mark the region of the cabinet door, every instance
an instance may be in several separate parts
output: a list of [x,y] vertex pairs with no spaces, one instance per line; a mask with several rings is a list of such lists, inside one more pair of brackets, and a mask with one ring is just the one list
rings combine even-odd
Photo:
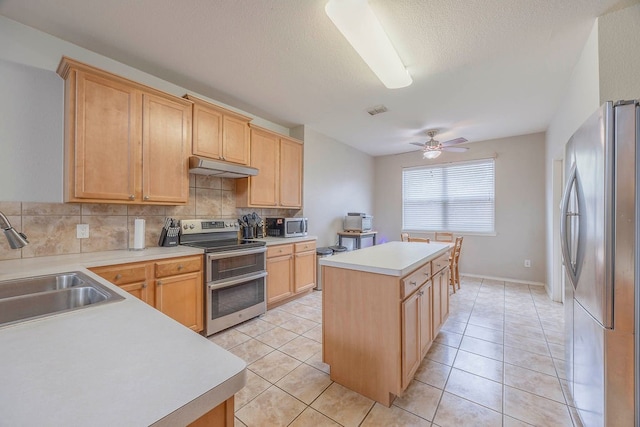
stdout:
[[119,287],[137,298],[143,301],[152,306],[154,306],[153,301],[150,300],[150,294],[148,290],[149,288],[146,281],[142,282],[136,282],[123,285],[119,285]]
[[279,194],[280,202],[280,206],[285,207],[300,208],[302,205],[302,175],[303,153],[303,145],[295,141],[282,138],[280,141],[280,166],[279,170],[280,174],[280,190]]
[[168,202],[178,204],[183,204],[187,203],[189,187],[188,158],[191,148],[191,119],[192,109],[190,104],[150,94],[143,94],[143,177],[142,181],[143,201],[148,202]]
[[442,271],[440,275],[441,297],[440,303],[441,323],[442,324],[447,320],[449,313],[449,283],[451,271],[448,267]]
[[65,199],[69,201],[81,201],[85,199],[96,199],[118,201],[126,201],[140,197],[136,192],[135,172],[138,168],[141,160],[140,138],[141,132],[140,127],[141,93],[131,86],[83,71],[76,71],[76,86],[74,91],[72,78],[68,83],[67,106],[68,134],[69,146],[66,152],[67,189]]
[[424,358],[433,341],[432,330],[432,319],[431,315],[432,305],[432,287],[430,282],[427,282],[422,288],[419,298],[420,324],[420,344],[421,354],[420,359]]
[[270,258],[267,258],[266,264],[268,274],[266,278],[267,294],[267,303],[270,304],[278,301],[293,295],[293,255],[287,255]]
[[441,291],[440,278],[441,276],[439,272],[437,275],[432,278],[432,287],[433,293],[432,298],[432,335],[434,339],[439,331],[441,324]]
[[420,311],[419,302],[420,296],[418,291],[402,302],[402,389],[406,388],[411,380],[421,360],[420,337]]
[[197,332],[203,331],[203,282],[201,273],[198,272],[164,278],[156,280],[156,308],[175,320]]
[[295,254],[295,273],[294,292],[297,293],[305,291],[314,287],[316,278],[316,255],[315,251],[299,252]]
[[222,156],[224,161],[245,165],[249,164],[249,132],[248,121],[240,118],[225,115],[223,118],[223,152]]
[[193,133],[192,154],[215,159],[220,159],[222,156],[221,146],[222,148],[222,122],[223,116],[221,112],[194,103],[193,108]]
[[252,128],[251,133],[251,166],[259,169],[259,174],[249,178],[250,205],[262,206],[277,206],[278,146],[278,136],[258,130]]

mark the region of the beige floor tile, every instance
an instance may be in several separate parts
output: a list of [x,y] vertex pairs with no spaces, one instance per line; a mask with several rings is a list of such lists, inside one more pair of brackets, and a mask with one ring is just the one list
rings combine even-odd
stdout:
[[300,361],[289,356],[277,350],[276,350],[259,359],[248,366],[249,369],[258,375],[271,383],[275,383],[300,365]]
[[296,317],[292,314],[282,310],[279,308],[277,308],[272,310],[268,310],[266,314],[265,314],[260,318],[263,320],[276,325],[280,325],[289,321]]
[[465,331],[464,335],[483,340],[488,341],[499,344],[503,344],[504,341],[503,336],[503,331],[487,328],[475,325],[468,325]]
[[506,346],[504,352],[505,358],[505,362],[514,365],[530,369],[550,375],[556,375],[556,370],[553,361],[551,357],[534,353],[517,348]]
[[542,340],[531,339],[516,335],[505,334],[505,346],[508,346],[517,348],[541,355],[550,356],[549,348],[547,343],[544,339]]
[[504,400],[504,414],[537,426],[550,426],[559,427],[563,426],[572,427],[573,425],[569,411],[567,406],[551,400],[523,391],[505,385]]
[[302,334],[304,336],[320,343],[322,343],[322,325],[318,325],[313,328]]
[[376,403],[361,425],[363,427],[429,427],[431,423],[396,406],[387,407],[378,403]]
[[471,337],[465,336],[460,346],[460,350],[467,351],[497,360],[502,361],[504,356],[503,357],[504,350],[503,345]]
[[418,381],[412,381],[403,394],[394,400],[393,405],[401,408],[418,416],[428,420],[433,420],[434,415],[442,394],[442,390]]
[[298,335],[292,332],[281,327],[275,327],[255,337],[258,340],[274,348],[278,348],[284,345],[290,341],[296,338]]
[[453,333],[463,334],[467,325],[465,324],[467,323],[458,322],[448,319],[443,325],[441,329],[441,330],[446,331],[455,332]]
[[253,338],[237,346],[230,349],[229,351],[242,359],[248,364],[250,364],[268,354],[274,350],[274,348],[267,345]]
[[303,362],[305,361],[315,354],[322,350],[322,344],[314,340],[301,336],[298,337],[279,348],[279,350]]
[[328,374],[305,364],[301,364],[296,368],[277,382],[276,385],[280,388],[307,404],[311,404],[332,382]]
[[551,356],[555,359],[565,360],[565,349],[564,345],[557,344],[553,343],[548,343],[548,346],[551,353]]
[[332,383],[311,405],[311,407],[346,427],[357,426],[361,423],[375,402],[336,383]]
[[243,333],[235,329],[228,329],[208,337],[209,340],[222,347],[228,350],[251,339],[251,336]]
[[482,426],[491,427],[502,427],[502,415],[498,412],[492,410],[483,406],[467,400],[455,395],[445,392],[436,413],[434,424],[443,427],[450,427],[471,426],[478,427]]
[[234,419],[234,427],[246,427],[246,425],[240,421],[236,416]]
[[330,373],[330,366],[322,361],[322,351],[319,351],[305,361],[305,363],[311,366],[328,374]]
[[243,323],[234,329],[254,338],[257,336],[274,328],[275,326],[274,324],[264,321],[258,318]]
[[550,399],[554,400],[560,403],[565,403],[564,396],[560,382],[556,376],[547,375],[539,372],[508,364],[505,364],[504,384],[522,390]]
[[278,388],[276,386],[272,386],[235,413],[236,417],[249,427],[276,426],[288,426],[306,407],[306,405]]
[[246,372],[246,384],[239,392],[235,394],[235,399],[234,403],[236,411],[245,405],[261,393],[273,385],[248,369]]
[[440,344],[443,344],[448,346],[457,348],[460,345],[463,335],[445,330],[441,330],[434,341]]
[[417,370],[414,378],[419,381],[428,384],[437,388],[443,389],[447,380],[452,366],[445,365],[425,357]]
[[461,350],[459,350],[455,361],[453,367],[473,374],[499,382],[503,381],[504,362]]
[[469,320],[469,324],[471,324],[497,330],[503,330],[504,326],[504,321],[499,319],[494,319],[483,316],[474,316],[472,315]]
[[290,427],[339,427],[340,425],[324,415],[315,410],[308,406],[289,426]]
[[496,411],[502,411],[502,406],[503,388],[502,384],[464,371],[453,368],[445,387],[445,391],[487,407]]
[[531,425],[520,420],[504,415],[503,416],[503,427],[530,427]]
[[318,326],[319,324],[310,320],[299,317],[294,318],[289,321],[281,324],[280,327],[288,330],[300,335]]
[[433,343],[431,347],[427,353],[426,358],[433,360],[437,362],[452,366],[457,352],[457,348],[447,346],[436,343]]

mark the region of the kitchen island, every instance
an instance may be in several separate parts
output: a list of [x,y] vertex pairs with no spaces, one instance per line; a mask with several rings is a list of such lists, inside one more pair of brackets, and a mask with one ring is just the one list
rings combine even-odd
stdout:
[[440,243],[391,242],[320,259],[323,277],[323,361],[330,365],[331,380],[387,406],[406,389],[448,315],[449,257],[451,245]]
[[220,416],[227,421],[221,425],[233,425],[233,395],[245,385],[246,363],[242,360],[93,273],[86,268],[135,261],[146,261],[179,256],[202,254],[201,250],[181,246],[176,248],[154,248],[142,251],[116,251],[14,260],[0,262],[0,280],[64,272],[79,271],[124,297],[119,301],[0,327],[0,425],[121,426],[182,426]]

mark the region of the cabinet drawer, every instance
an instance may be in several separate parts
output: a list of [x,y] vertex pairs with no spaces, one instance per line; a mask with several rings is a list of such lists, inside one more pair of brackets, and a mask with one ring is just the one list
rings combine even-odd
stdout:
[[288,244],[286,245],[281,245],[270,247],[267,248],[267,258],[293,254],[293,248],[294,250],[293,244]]
[[101,277],[116,285],[120,285],[138,282],[146,281],[146,264],[138,264],[130,265],[124,264],[122,265],[117,265],[104,267],[92,268],[90,270]]
[[402,279],[402,293],[401,297],[404,298],[412,293],[416,290],[431,277],[431,263],[427,262],[426,264],[419,268],[409,275]]
[[158,278],[170,276],[187,273],[200,271],[202,267],[202,257],[198,256],[193,257],[188,257],[155,262],[155,276]]
[[449,251],[444,254],[440,256],[432,261],[432,269],[433,275],[447,266],[449,265],[449,259],[450,253]]
[[313,250],[315,251],[316,247],[316,245],[315,241],[307,241],[305,242],[296,243],[295,246],[295,251],[296,253],[301,252]]

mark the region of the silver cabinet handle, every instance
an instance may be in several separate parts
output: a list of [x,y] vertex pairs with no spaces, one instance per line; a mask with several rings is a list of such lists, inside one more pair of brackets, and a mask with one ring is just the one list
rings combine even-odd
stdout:
[[120,280],[122,277],[122,275],[120,274],[115,274],[117,275],[113,278],[116,280]]
[[162,281],[160,280],[158,280],[157,283],[158,286],[162,285]]
[[147,288],[147,283],[146,282],[142,284],[142,288],[144,289]]
[[148,196],[144,196],[144,198],[142,199],[146,200],[150,200],[150,197]]
[[418,284],[414,281],[410,281],[409,283],[411,286],[415,286]]
[[135,200],[135,196],[133,195],[129,195],[129,200]]

